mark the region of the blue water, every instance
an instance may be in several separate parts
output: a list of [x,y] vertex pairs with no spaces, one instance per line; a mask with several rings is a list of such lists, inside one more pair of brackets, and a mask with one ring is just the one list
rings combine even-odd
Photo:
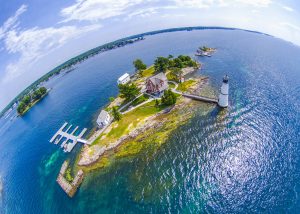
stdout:
[[[200,30],[198,31],[167,33],[146,37],[146,40],[98,55],[80,64],[75,71],[53,79],[45,85],[53,90],[23,117],[10,120],[0,120],[0,175],[3,182],[3,189],[0,199],[0,213],[236,213],[300,213],[299,186],[300,150],[300,69],[300,48],[291,44],[269,36],[236,30]],[[201,73],[210,77],[209,83],[217,89],[220,85],[222,77],[226,72],[230,77],[230,106],[226,112],[212,107],[207,113],[200,110],[191,121],[174,132],[166,143],[157,152],[147,155],[147,151],[143,154],[117,162],[107,169],[95,171],[85,179],[75,197],[71,199],[60,189],[55,180],[61,165],[66,158],[74,158],[80,147],[70,154],[65,154],[59,147],[48,142],[57,129],[66,121],[90,129],[94,126],[96,117],[100,110],[107,102],[108,98],[117,94],[116,79],[125,72],[133,72],[132,60],[140,58],[150,65],[157,56],[187,54],[193,56],[194,50],[201,45],[216,47],[218,51],[210,58],[201,58],[204,67]]]

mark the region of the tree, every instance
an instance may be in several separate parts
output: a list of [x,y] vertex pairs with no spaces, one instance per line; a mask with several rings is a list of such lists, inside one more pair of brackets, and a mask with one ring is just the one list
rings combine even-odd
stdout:
[[45,87],[42,87],[38,90],[40,91],[42,95],[46,94],[47,90]]
[[165,91],[164,94],[161,99],[162,104],[167,105],[167,106],[175,104],[177,99],[176,94],[169,89]]
[[174,61],[174,66],[177,68],[183,68],[184,64],[183,66],[183,63],[180,58],[176,58],[172,61]]
[[167,69],[169,65],[169,59],[164,57],[157,57],[157,59],[156,59],[154,64],[155,72],[157,73],[161,72],[165,72]]
[[122,116],[120,112],[119,112],[117,107],[115,105],[112,109],[112,114],[114,119],[118,121],[121,120]]
[[71,174],[71,168],[69,168],[66,170],[65,177],[68,182],[72,182],[74,179]]
[[22,101],[21,101],[18,106],[17,108],[17,112],[20,114],[23,113],[26,108],[26,106],[24,102]]
[[109,101],[112,102],[116,99],[113,97],[109,97]]
[[31,97],[28,95],[26,95],[22,100],[22,102],[26,105],[28,105],[31,101]]
[[147,67],[143,62],[141,59],[136,59],[133,63],[136,71],[140,71],[139,72],[146,69]]
[[133,83],[131,84],[119,84],[118,87],[119,87],[120,97],[124,98],[128,101],[133,99],[140,93],[140,89]]
[[37,100],[41,98],[43,94],[42,93],[40,90],[37,90],[33,92],[32,97],[33,100]]
[[172,69],[170,73],[171,79],[175,81],[180,82],[180,78],[182,75],[183,74],[182,69],[176,67]]

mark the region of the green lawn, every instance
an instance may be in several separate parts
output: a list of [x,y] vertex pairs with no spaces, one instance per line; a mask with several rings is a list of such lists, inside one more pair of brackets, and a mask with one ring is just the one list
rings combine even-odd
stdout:
[[120,121],[116,121],[112,123],[112,128],[109,133],[106,134],[104,139],[100,140],[100,137],[95,140],[98,141],[93,143],[93,144],[97,144],[106,145],[113,142],[117,140],[125,134],[128,134],[131,130],[137,126],[139,122],[143,121],[146,117],[153,115],[158,112],[165,108],[164,106],[159,107],[155,107],[155,101],[152,101],[148,103],[139,107],[124,115]]
[[182,83],[179,83],[177,89],[179,91],[185,92],[186,91],[193,85],[197,82],[194,80],[188,80]]
[[175,88],[175,84],[169,82],[169,84],[168,82],[169,88]]
[[154,66],[151,66],[149,67],[142,72],[142,76],[145,77],[149,77],[153,75],[155,73]]
[[177,82],[178,80],[177,76],[172,73],[171,71],[167,71],[166,74],[166,76],[168,80]]
[[140,104],[149,99],[149,96],[144,94],[144,95],[141,96],[136,99],[132,102],[131,106],[136,106]]

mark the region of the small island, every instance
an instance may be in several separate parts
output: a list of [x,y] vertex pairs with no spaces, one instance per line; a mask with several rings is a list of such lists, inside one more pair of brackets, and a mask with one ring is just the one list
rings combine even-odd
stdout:
[[48,90],[44,87],[41,87],[24,96],[19,103],[17,109],[18,114],[21,116],[25,114],[26,112],[38,102],[48,94]]
[[[64,173],[64,176],[59,175],[58,182],[67,194],[72,197],[75,193],[75,189],[79,184],[72,187],[72,195],[66,187],[71,187],[65,183],[73,181],[71,173],[75,175],[76,173],[87,174],[92,170],[104,168],[109,166],[114,162],[120,159],[132,157],[137,154],[150,149],[154,152],[167,140],[169,135],[178,127],[185,124],[199,109],[199,103],[188,97],[185,93],[214,97],[215,95],[209,87],[207,77],[193,77],[192,73],[200,69],[202,65],[190,57],[182,55],[175,58],[171,54],[167,57],[157,57],[153,65],[147,67],[139,58],[133,62],[136,73],[131,76],[127,73],[121,76],[118,80],[119,96],[109,98],[109,102],[106,107],[102,109],[97,119],[97,129],[91,134],[82,150],[76,159]],[[213,106],[205,104],[203,106]]]
[[196,52],[195,55],[198,56],[204,56],[211,57],[212,55],[216,50],[215,48],[205,47],[207,46],[201,46],[203,47],[199,47]]

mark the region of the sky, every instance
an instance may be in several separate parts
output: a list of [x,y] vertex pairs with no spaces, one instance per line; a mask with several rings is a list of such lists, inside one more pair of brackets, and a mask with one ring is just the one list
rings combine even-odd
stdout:
[[104,43],[127,36],[154,30],[176,27],[191,26],[211,26],[232,27],[258,31],[269,34],[300,46],[300,2],[295,0],[173,0],[55,0],[0,0],[0,110],[4,108],[13,98],[33,82],[52,69],[70,58]]

